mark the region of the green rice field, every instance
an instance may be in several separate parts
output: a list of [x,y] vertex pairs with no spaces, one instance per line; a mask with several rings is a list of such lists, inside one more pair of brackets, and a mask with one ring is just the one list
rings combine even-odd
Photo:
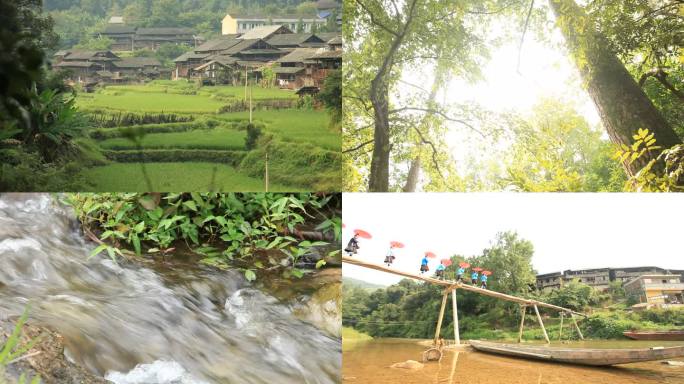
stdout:
[[[233,129],[218,128],[211,130],[201,130],[182,132],[146,134],[141,140],[141,146],[146,149],[168,149],[172,148],[193,149],[215,149],[238,150],[244,149],[246,134],[244,131],[240,131]],[[103,148],[116,150],[121,149],[134,149],[137,147],[135,143],[128,139],[124,138],[114,138],[101,141],[99,145]]]
[[[181,81],[154,81],[145,85],[108,86],[93,93],[78,95],[77,104],[83,111],[105,116],[127,114],[143,115],[168,114],[194,118],[196,123],[184,124],[163,123],[134,126],[120,130],[116,127],[98,129],[108,134],[93,137],[96,144],[110,159],[106,164],[86,169],[82,173],[96,191],[143,191],[149,189],[142,175],[141,159],[145,159],[154,190],[161,191],[214,190],[231,191],[264,191],[265,153],[263,148],[256,148],[251,156],[245,147],[246,131],[239,129],[240,124],[249,120],[249,111],[219,113],[220,111],[243,107],[245,87],[217,86],[199,87],[193,83]],[[329,127],[329,116],[325,110],[281,109],[259,109],[252,111],[252,120],[263,124],[262,135],[270,138],[271,157],[269,163],[269,190],[339,190],[341,181],[340,167],[337,159],[341,148],[341,133]],[[297,96],[292,91],[255,87],[251,88],[255,105],[261,102],[270,103],[279,100],[296,100]],[[130,139],[128,131],[145,132],[137,143]],[[293,101],[285,101],[287,107]]]
[[[232,191],[251,192],[264,190],[264,181],[259,179],[247,176],[236,171],[233,167],[221,164],[194,162],[186,162],[182,163],[145,163],[154,190],[168,192],[199,191]],[[141,191],[148,191],[147,184],[143,176],[141,163],[114,163],[112,164],[88,169],[83,173],[92,184],[92,191],[124,191],[128,192]],[[300,187],[293,187],[270,183],[268,191],[299,191],[304,189]]]

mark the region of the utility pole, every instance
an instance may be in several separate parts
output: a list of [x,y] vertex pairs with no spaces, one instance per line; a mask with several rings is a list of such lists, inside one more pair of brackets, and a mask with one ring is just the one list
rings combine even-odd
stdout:
[[268,192],[269,188],[269,174],[268,165],[269,159],[268,152],[268,148],[266,148],[265,165],[265,192]]
[[247,102],[247,79],[248,75],[247,71],[247,67],[245,67],[245,84],[244,97],[244,101]]
[[250,86],[249,95],[249,119],[251,125],[252,123],[252,96],[253,88],[254,87]]

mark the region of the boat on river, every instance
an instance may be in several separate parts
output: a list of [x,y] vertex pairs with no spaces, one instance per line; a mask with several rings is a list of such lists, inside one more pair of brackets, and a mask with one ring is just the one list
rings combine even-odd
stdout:
[[627,331],[623,332],[623,335],[629,338],[637,340],[656,340],[679,341],[684,341],[684,330],[675,330],[653,331],[639,331],[635,330],[633,331]]
[[595,366],[603,366],[670,359],[684,356],[684,346],[640,348],[636,349],[599,349],[579,348],[553,347],[542,345],[509,344],[474,340],[469,340],[470,345],[477,351],[523,358],[564,363]]

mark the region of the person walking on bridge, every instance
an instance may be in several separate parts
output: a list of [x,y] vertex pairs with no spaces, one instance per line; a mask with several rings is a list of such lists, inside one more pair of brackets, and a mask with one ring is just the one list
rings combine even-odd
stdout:
[[359,235],[357,232],[350,240],[347,246],[344,251],[349,255],[347,256],[352,256],[358,252],[359,247],[359,243],[358,239]]
[[477,285],[478,281],[478,279],[479,275],[477,271],[473,271],[471,275],[471,284],[475,286]]
[[421,262],[420,271],[421,274],[425,273],[425,272],[429,271],[428,263],[428,259],[427,255],[425,255]]
[[463,280],[463,275],[465,272],[465,268],[460,266],[459,267],[457,271],[457,281],[462,282]]
[[396,257],[394,256],[393,251],[394,246],[392,245],[391,244],[388,252],[385,258],[384,263],[389,267],[391,266]]
[[436,269],[436,275],[438,279],[443,280],[444,280],[444,275],[445,267],[443,263],[441,261],[440,263]]
[[483,289],[487,289],[487,281],[488,279],[487,274],[483,273],[481,276],[480,280],[481,282],[481,288]]

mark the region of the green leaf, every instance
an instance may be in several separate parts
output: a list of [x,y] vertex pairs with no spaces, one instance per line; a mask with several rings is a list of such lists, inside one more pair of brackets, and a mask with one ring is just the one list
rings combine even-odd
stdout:
[[291,272],[292,275],[298,278],[302,278],[304,274],[300,269],[293,268]]
[[89,258],[93,257],[97,255],[109,247],[107,244],[104,244],[100,245],[91,252]]
[[320,269],[322,267],[326,265],[326,261],[323,259],[322,259],[317,262],[315,267],[317,268],[315,269]]
[[185,201],[184,203],[183,201],[183,206],[184,206],[191,210],[196,212],[197,211],[197,207],[194,201]]
[[253,282],[256,278],[256,273],[251,270],[245,270],[244,274],[246,279],[251,282],[252,280]]
[[283,239],[282,237],[276,237],[275,239],[268,244],[265,248],[267,249],[271,249],[280,243]]
[[141,247],[140,240],[137,234],[133,234],[132,237],[132,241],[135,251],[136,255],[141,255]]
[[142,232],[145,226],[145,222],[143,221],[139,223],[134,227],[134,231],[137,233],[138,233]]
[[116,257],[114,251],[115,250],[111,247],[107,247],[106,250],[109,256],[112,260],[116,262]]

